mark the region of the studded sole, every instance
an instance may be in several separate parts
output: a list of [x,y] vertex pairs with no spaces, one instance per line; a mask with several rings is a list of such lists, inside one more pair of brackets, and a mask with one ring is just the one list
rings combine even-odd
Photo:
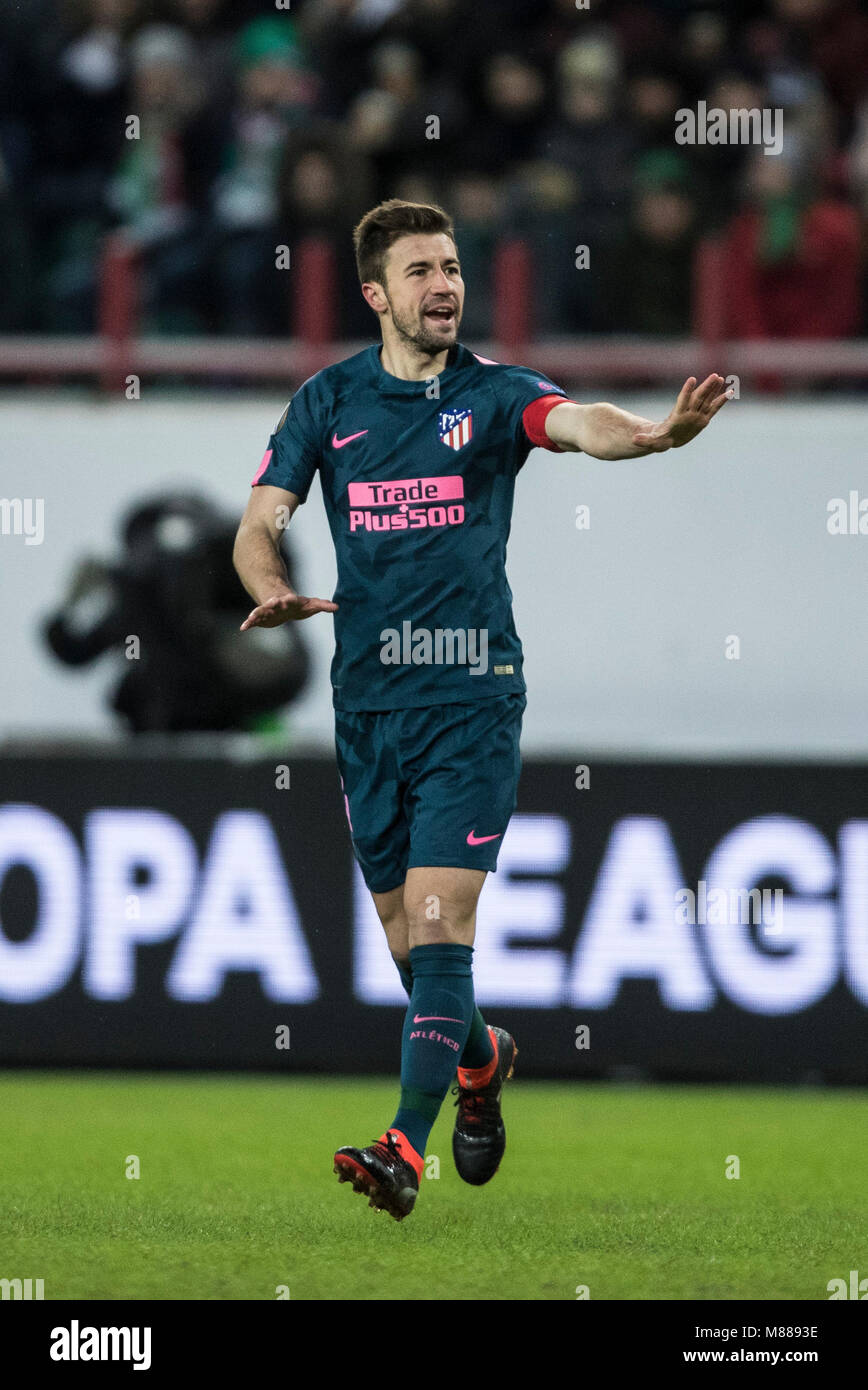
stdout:
[[332,1170],[338,1177],[339,1183],[351,1182],[354,1192],[368,1197],[370,1207],[376,1210],[386,1212],[397,1221],[401,1221],[409,1212],[397,1210],[366,1171],[348,1157],[342,1156],[338,1163],[337,1159]]

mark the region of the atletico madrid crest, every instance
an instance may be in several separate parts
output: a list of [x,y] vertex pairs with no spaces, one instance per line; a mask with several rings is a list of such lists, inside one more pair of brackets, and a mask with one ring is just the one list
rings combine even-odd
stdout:
[[472,434],[472,412],[469,408],[464,410],[440,411],[438,425],[439,435],[441,442],[456,451],[471,440]]

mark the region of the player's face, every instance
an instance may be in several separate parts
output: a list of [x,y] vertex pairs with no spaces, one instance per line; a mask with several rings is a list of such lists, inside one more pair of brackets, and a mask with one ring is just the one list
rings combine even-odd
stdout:
[[447,234],[410,234],[394,243],[387,254],[383,289],[395,329],[400,337],[422,352],[435,354],[449,348],[456,342],[463,309],[465,290],[455,246]]

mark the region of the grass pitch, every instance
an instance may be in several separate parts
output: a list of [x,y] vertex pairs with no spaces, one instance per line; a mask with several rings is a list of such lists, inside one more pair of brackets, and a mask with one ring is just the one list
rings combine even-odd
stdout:
[[[796,1090],[510,1082],[504,1096],[509,1148],[500,1171],[486,1188],[469,1188],[455,1175],[451,1154],[452,1106],[448,1097],[428,1147],[440,1160],[440,1177],[423,1178],[415,1211],[401,1224],[373,1210],[332,1174],[332,1154],[339,1145],[369,1143],[393,1117],[397,1083],[383,1080],[25,1072],[0,1074],[0,1277],[44,1278],[46,1299],[274,1299],[283,1285],[294,1300],[574,1300],[581,1284],[593,1299],[828,1299],[827,1282],[857,1269],[868,1276],[868,1191],[864,1182],[868,1097],[860,1091]],[[141,1176],[127,1178],[136,1156]]]

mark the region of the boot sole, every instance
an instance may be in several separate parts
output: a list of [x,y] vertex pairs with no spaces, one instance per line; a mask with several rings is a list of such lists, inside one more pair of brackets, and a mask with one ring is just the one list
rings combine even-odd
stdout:
[[365,1195],[369,1198],[369,1206],[379,1211],[385,1211],[397,1221],[402,1221],[412,1210],[416,1200],[406,1209],[398,1206],[396,1197],[384,1191],[373,1176],[360,1164],[346,1155],[335,1158],[333,1169],[340,1183],[350,1182],[355,1193]]

